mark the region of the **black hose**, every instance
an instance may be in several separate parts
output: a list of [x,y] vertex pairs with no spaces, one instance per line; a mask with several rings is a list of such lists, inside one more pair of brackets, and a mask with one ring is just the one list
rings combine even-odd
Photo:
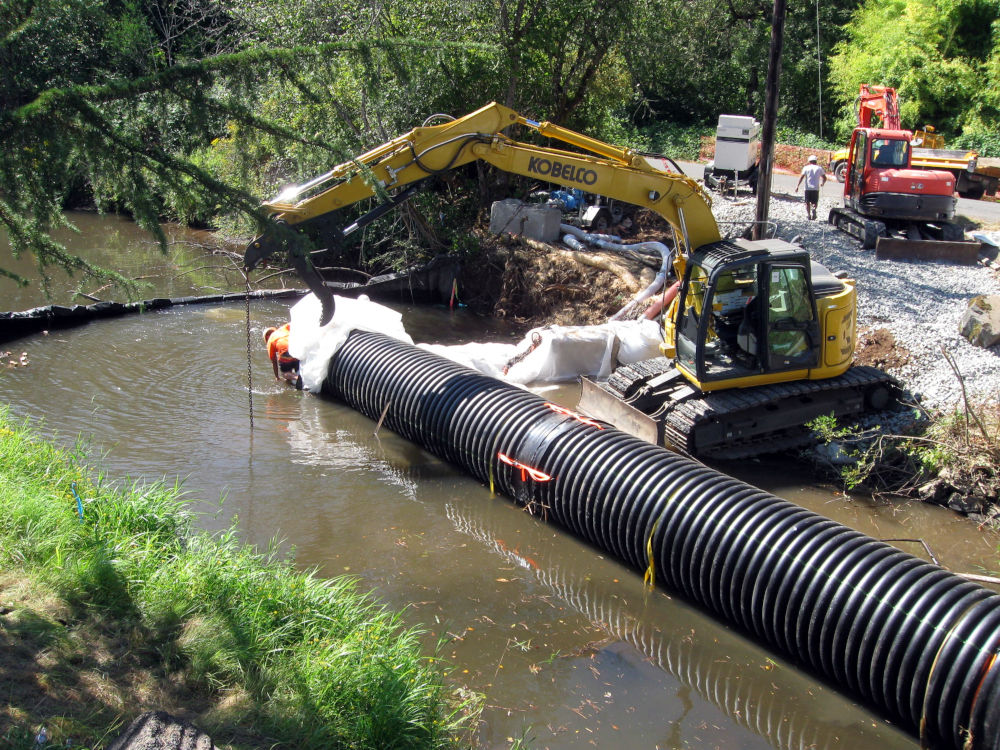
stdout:
[[[172,298],[157,298],[125,303],[103,301],[88,305],[49,305],[22,311],[0,312],[0,344],[38,333],[45,330],[62,329],[83,325],[95,320],[163,309],[176,306],[195,304],[212,304],[232,302],[244,302],[248,297],[246,292],[188,296]],[[302,296],[306,291],[285,289],[281,290],[258,290],[250,293],[249,297],[255,299],[284,299]]]
[[933,565],[674,453],[565,412],[530,393],[381,334],[354,331],[332,361],[323,389],[375,420],[386,414],[384,425],[497,488],[534,512],[613,554],[667,588],[683,595],[868,700],[932,747],[1000,750],[1000,596]]

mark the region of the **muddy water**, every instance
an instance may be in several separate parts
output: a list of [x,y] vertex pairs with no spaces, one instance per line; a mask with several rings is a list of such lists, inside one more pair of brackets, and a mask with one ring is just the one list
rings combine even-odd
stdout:
[[[303,566],[316,566],[323,575],[356,575],[392,607],[406,607],[405,621],[425,627],[428,646],[440,642],[457,684],[485,694],[488,704],[477,739],[480,747],[508,747],[511,738],[533,738],[535,747],[564,748],[617,745],[628,748],[796,748],[801,747],[914,748],[916,743],[854,701],[663,591],[645,592],[639,575],[566,534],[527,515],[437,459],[337,403],[276,384],[258,345],[263,328],[286,317],[286,305],[266,301],[252,307],[253,430],[250,426],[244,310],[241,306],[185,307],[88,324],[84,327],[25,339],[7,347],[29,352],[28,367],[0,370],[0,396],[16,414],[44,418],[44,429],[67,443],[84,433],[112,476],[182,479],[206,529],[221,529],[236,521],[245,539],[262,547],[277,537]],[[879,538],[923,538],[943,564],[961,572],[997,568],[997,540],[944,510],[915,505],[887,505],[839,495],[785,465],[751,462],[727,468],[742,478]],[[403,310],[407,329],[419,341],[461,341],[505,335],[464,313],[425,308]],[[576,389],[563,387],[546,395],[571,406]],[[898,546],[925,557],[923,547],[902,541]]]
[[[157,241],[126,218],[85,212],[71,212],[65,215],[70,225],[53,231],[53,237],[77,254],[94,264],[117,271],[141,284],[136,299],[166,296],[205,295],[245,289],[237,257],[210,253],[210,234],[172,225],[164,225],[169,251],[167,255],[161,254]],[[102,281],[87,281],[79,274],[70,276],[58,269],[50,268],[50,297],[46,300],[37,283],[38,273],[31,256],[12,258],[6,236],[0,228],[0,267],[37,282],[28,287],[19,287],[9,279],[0,277],[0,311],[22,310],[45,304],[89,304],[92,300],[76,293],[81,292],[102,299],[127,300],[121,293],[117,293]]]

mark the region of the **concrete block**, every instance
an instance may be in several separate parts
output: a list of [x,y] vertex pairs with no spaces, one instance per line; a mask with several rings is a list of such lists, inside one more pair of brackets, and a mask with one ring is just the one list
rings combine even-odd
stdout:
[[525,236],[543,242],[554,242],[560,237],[559,225],[562,219],[561,211],[557,207],[551,206],[528,204],[516,199],[506,199],[506,200],[494,202],[491,207],[490,231],[495,234],[505,233]]

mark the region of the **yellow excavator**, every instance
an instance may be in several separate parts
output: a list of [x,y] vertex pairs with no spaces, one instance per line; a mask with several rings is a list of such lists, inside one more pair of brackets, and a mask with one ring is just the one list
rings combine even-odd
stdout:
[[[504,171],[584,191],[654,211],[670,224],[675,252],[676,294],[664,315],[663,356],[618,369],[606,383],[584,382],[580,409],[621,429],[693,455],[733,458],[790,447],[807,439],[806,422],[826,413],[845,416],[888,407],[897,388],[892,378],[870,367],[852,367],[855,343],[856,295],[853,280],[839,278],[810,259],[806,251],[782,240],[722,239],[706,191],[667,157],[617,147],[551,123],[531,120],[495,102],[463,117],[426,123],[264,203],[273,225],[246,247],[245,267],[248,272],[275,251],[286,251],[302,278],[323,303],[321,324],[329,321],[334,311],[333,295],[311,263],[312,247],[329,248],[409,198],[421,181],[478,160]],[[515,125],[562,142],[576,150],[519,142],[503,132]],[[338,211],[375,196],[382,203],[345,227],[337,222]]]

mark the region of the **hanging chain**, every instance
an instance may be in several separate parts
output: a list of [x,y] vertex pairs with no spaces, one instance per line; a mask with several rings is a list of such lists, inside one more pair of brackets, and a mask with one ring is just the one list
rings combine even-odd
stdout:
[[252,376],[251,326],[250,311],[251,284],[247,275],[246,280],[246,340],[247,362],[247,381],[249,406],[250,428],[252,435],[253,429],[253,401]]

